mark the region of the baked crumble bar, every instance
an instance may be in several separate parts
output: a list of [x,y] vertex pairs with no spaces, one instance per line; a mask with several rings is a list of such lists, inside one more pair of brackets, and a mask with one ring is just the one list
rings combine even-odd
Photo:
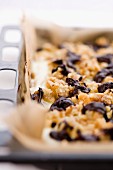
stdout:
[[47,116],[46,127],[50,128],[50,137],[58,141],[62,141],[64,140],[72,142],[80,140],[85,141],[94,141],[113,140],[113,41],[111,41],[105,37],[100,37],[95,40],[96,41],[83,43],[81,42],[74,43],[70,42],[65,42],[59,46],[55,46],[49,43],[45,43],[42,48],[38,48],[32,60],[31,67],[31,79],[30,83],[31,87],[31,98],[44,105],[49,110]]

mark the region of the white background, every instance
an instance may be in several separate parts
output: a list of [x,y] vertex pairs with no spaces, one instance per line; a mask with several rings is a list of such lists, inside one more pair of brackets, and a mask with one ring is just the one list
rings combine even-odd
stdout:
[[59,9],[68,10],[77,10],[96,11],[105,11],[103,12],[111,11],[112,13],[113,9],[113,1],[111,0],[9,0],[0,0],[0,8],[14,8],[18,9],[19,8],[24,9],[26,8],[40,10],[42,9],[47,10],[61,10]]
[[[35,15],[37,15],[42,18],[51,20],[57,23],[64,25],[68,25],[87,26],[108,27],[113,27],[113,0],[0,0],[0,24],[3,23],[8,23],[12,20],[14,20],[17,16],[26,11],[29,11],[29,13],[35,13]],[[9,10],[11,11],[9,13],[8,9]]]
[[[47,19],[45,20],[50,20],[58,24],[69,26],[74,26],[95,27],[113,27],[113,0],[0,0],[0,25],[2,26],[6,24],[12,24],[19,23],[22,14],[27,12],[31,14],[36,15],[40,18]],[[5,170],[17,170],[22,169],[22,170],[26,169],[31,170],[35,170],[36,168],[34,167],[30,167],[29,165],[29,168],[25,166],[23,168],[22,166],[18,167],[14,165],[13,166],[8,164],[0,164],[0,169]]]

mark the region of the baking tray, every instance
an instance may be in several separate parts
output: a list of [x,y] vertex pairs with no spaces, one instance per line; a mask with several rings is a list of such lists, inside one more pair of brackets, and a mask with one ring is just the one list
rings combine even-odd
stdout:
[[[85,169],[96,170],[94,169],[104,170],[113,169],[113,154],[111,153],[79,153],[75,151],[74,153],[61,153],[42,151],[32,151],[24,147],[7,131],[3,133],[1,130],[0,135],[1,142],[0,147],[0,162],[11,162],[21,164],[32,164],[38,167],[50,170],[61,170],[65,169],[65,170],[69,169],[76,170],[74,169],[80,170]],[[24,97],[24,93],[26,93],[26,87],[24,87],[24,81],[21,82],[21,78],[18,79],[18,77],[19,73],[22,77],[25,72],[25,69],[23,65],[23,68],[21,64],[23,61],[25,65],[26,64],[25,57],[25,47],[23,41],[24,43],[23,37],[21,40],[18,44],[11,43],[11,44],[4,41],[4,36],[6,31],[10,29],[15,29],[20,30],[20,28],[15,26],[7,26],[2,29],[0,40],[0,51],[1,51],[3,47],[7,46],[15,47],[15,46],[19,48],[19,57],[17,62],[16,63],[12,63],[10,64],[11,68],[7,62],[3,64],[1,60],[0,64],[2,69],[14,69],[17,73],[16,79],[16,83],[15,87],[12,91],[12,96],[10,91],[0,91],[0,97],[1,99],[10,100],[14,102],[15,103],[20,102],[20,100],[24,100],[23,95]],[[4,142],[4,139],[8,139],[9,140]],[[20,93],[17,95],[18,91]],[[21,69],[17,69],[21,67]],[[22,85],[21,89],[20,85]],[[3,97],[1,97],[2,95],[3,93]]]
[[104,153],[102,154],[75,154],[77,153],[71,154],[60,154],[44,152],[34,152],[26,149],[13,139],[9,147],[10,147],[10,153],[4,155],[0,154],[0,162],[10,162],[20,164],[31,164],[37,167],[49,170],[76,170],[74,169],[81,170],[86,169],[86,170],[90,169],[89,170],[112,170],[113,168],[113,155]]

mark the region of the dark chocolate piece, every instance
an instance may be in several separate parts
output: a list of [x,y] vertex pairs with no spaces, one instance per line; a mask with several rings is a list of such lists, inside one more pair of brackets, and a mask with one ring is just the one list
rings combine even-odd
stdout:
[[76,99],[78,99],[78,95],[76,95]]
[[35,100],[39,103],[41,103],[41,99],[42,99],[44,93],[42,89],[43,88],[39,88],[38,92],[35,93],[31,95],[32,100]]
[[56,60],[52,62],[55,64],[56,64],[60,65],[63,64],[63,60],[59,59]]
[[66,66],[67,65],[61,64],[63,65],[60,65],[54,69],[53,68],[52,73],[56,72],[58,69],[59,68],[63,69],[62,70],[61,73],[65,76],[66,76],[70,73]]
[[83,76],[79,77],[79,81],[81,81],[83,77],[81,77]]
[[69,83],[67,84],[75,87],[73,92],[70,93],[72,98],[72,95],[77,94],[78,94],[78,90],[79,90],[84,93],[89,93],[90,91],[90,89],[86,87],[86,83],[85,86],[81,86],[78,80],[74,80],[71,78],[66,78],[66,82]]
[[53,129],[56,125],[56,122],[52,122],[51,126]]
[[74,64],[79,61],[80,61],[81,56],[74,53],[70,51],[67,52],[68,60],[68,61],[72,63],[73,64]]
[[78,88],[76,87],[75,86],[74,90],[69,92],[69,98],[73,97],[73,96],[78,94]]
[[[69,135],[69,130],[72,130],[73,128],[73,127],[69,125],[67,121],[63,120],[65,121],[60,122],[58,126],[60,127],[61,126],[63,127],[61,131],[54,131],[50,132],[50,137],[52,137],[52,138],[57,140],[60,141],[64,140],[64,139],[68,141],[72,141],[71,137]],[[64,126],[61,125],[63,124]]]
[[113,76],[113,64],[109,64],[109,65],[101,70],[102,71],[97,72],[97,73],[94,78],[94,82],[95,81],[99,83],[102,82],[105,77],[110,75]]
[[90,92],[90,88],[88,88],[85,86],[79,86],[79,90],[84,93],[89,93]]
[[102,114],[106,121],[108,122],[109,120],[107,116],[106,111],[105,104],[101,102],[92,102],[88,104],[84,106],[83,106],[82,110],[82,114],[85,114],[87,110],[92,111],[96,111]]
[[97,57],[97,61],[100,62],[105,62],[109,64],[113,62],[113,54],[108,54],[101,56]]
[[106,115],[106,109],[104,104],[100,102],[92,102],[88,104],[84,106],[83,105],[82,114],[86,114],[85,113],[87,110],[92,111],[96,111],[104,115],[105,113]]
[[103,93],[108,89],[113,89],[113,82],[106,82],[108,83],[104,83],[98,86],[98,91],[99,93]]
[[75,70],[76,72],[76,67],[73,65],[77,62],[80,61],[81,56],[74,53],[70,51],[68,51],[67,54],[68,59],[67,60],[67,66]]
[[61,49],[66,48],[64,44],[61,44],[57,46],[59,47],[57,48]]
[[103,131],[105,135],[109,135],[112,141],[113,139],[113,127],[108,129],[103,129]]
[[50,137],[56,140],[61,141],[63,140],[72,141],[72,140],[68,133],[64,130],[63,130],[59,132],[58,131],[54,131],[50,132]]
[[36,49],[36,52],[39,52],[43,50],[43,49],[44,48],[40,47]]
[[66,108],[72,105],[74,105],[74,104],[71,100],[64,97],[61,97],[55,101],[51,106],[50,109],[51,111],[55,110],[55,109],[59,111],[66,110]]
[[101,45],[94,43],[93,45],[92,43],[92,48],[96,51],[100,49],[101,48],[108,48],[110,46],[108,45]]
[[79,81],[77,80],[75,80],[71,78],[66,78],[66,83],[68,83],[68,85],[75,86],[79,86]]
[[54,139],[59,141],[66,140],[70,142],[79,141],[89,141],[87,142],[99,141],[100,140],[98,136],[94,135],[90,134],[92,135],[87,134],[87,135],[82,134],[80,130],[77,131],[78,136],[76,138],[72,139],[69,134],[67,130],[69,128],[65,129],[67,128],[63,129],[60,131],[54,131],[50,132],[50,137]]

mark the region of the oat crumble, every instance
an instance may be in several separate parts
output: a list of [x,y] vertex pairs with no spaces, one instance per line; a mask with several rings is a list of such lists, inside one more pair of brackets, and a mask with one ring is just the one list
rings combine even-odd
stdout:
[[[38,102],[42,102],[43,106],[46,102],[45,108],[48,103],[48,112],[47,116],[46,127],[51,128],[50,137],[54,139],[59,141],[66,140],[70,142],[79,141],[77,140],[89,141],[113,140],[113,41],[111,41],[105,37],[98,37],[94,42],[90,43],[85,43],[79,42],[75,43],[69,42],[65,42],[59,46],[55,46],[49,43],[45,43],[42,47],[37,50],[33,57],[33,60],[31,64],[31,95],[32,99]],[[44,75],[43,79],[43,70],[40,74],[42,82],[40,84],[38,77],[37,72],[40,72],[38,65],[44,61],[45,64],[44,67],[48,66]],[[39,63],[36,65],[34,70],[34,63]]]

